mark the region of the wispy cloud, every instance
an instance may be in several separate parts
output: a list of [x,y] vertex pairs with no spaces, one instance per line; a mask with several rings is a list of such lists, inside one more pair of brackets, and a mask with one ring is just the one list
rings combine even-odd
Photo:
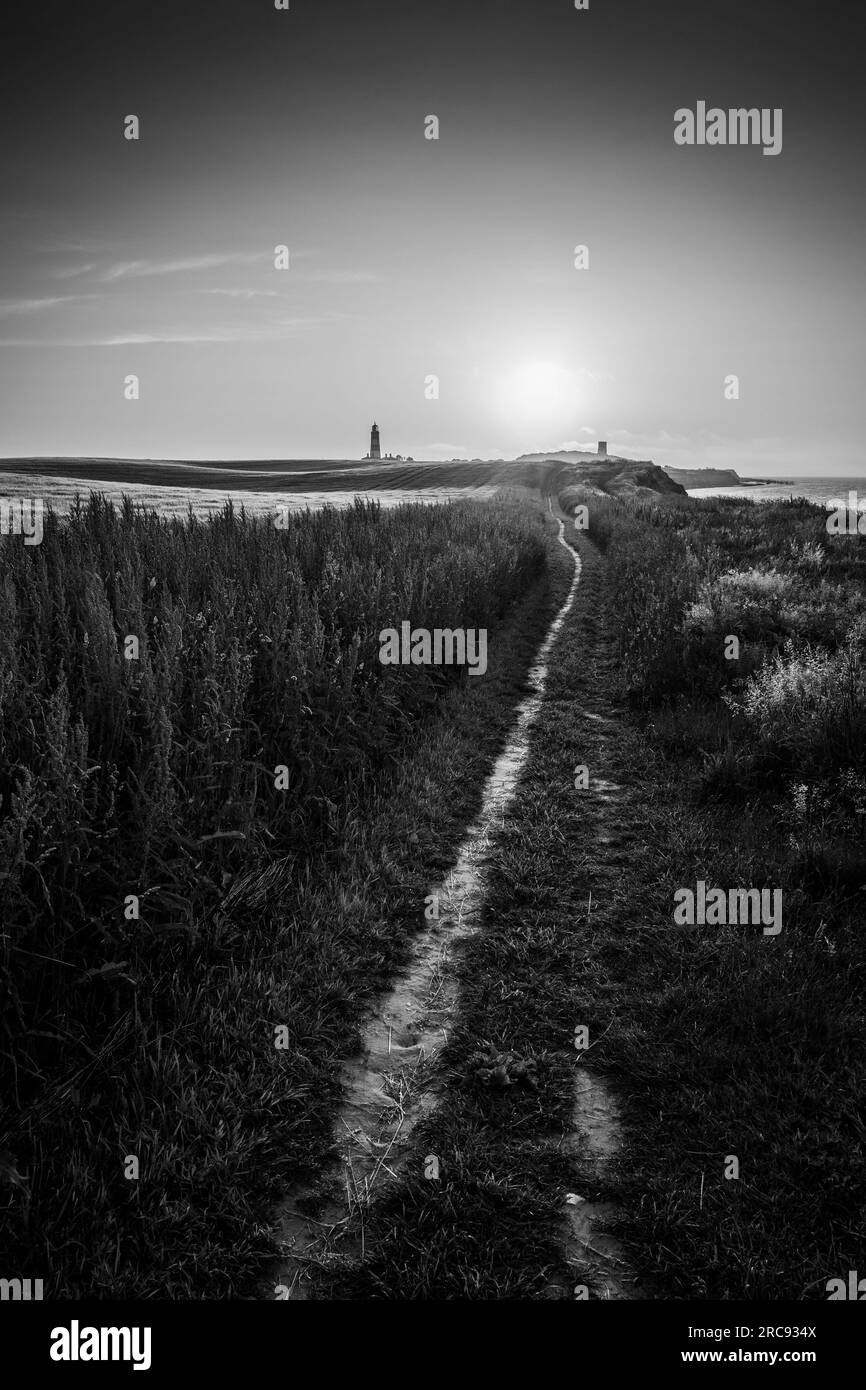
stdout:
[[56,279],[65,280],[75,278],[81,275],[88,274],[96,268],[94,263],[90,262],[82,265],[66,267],[52,271],[52,278]]
[[35,314],[61,304],[70,302],[76,296],[56,296],[54,297],[7,299],[0,299],[0,316],[11,316]]
[[252,264],[266,259],[267,253],[263,251],[254,252],[214,253],[171,260],[147,260],[141,259],[117,262],[105,269],[99,277],[106,282],[113,282],[121,279],[190,273],[231,265]]
[[39,254],[54,255],[77,254],[91,256],[116,252],[119,244],[102,238],[86,237],[60,237],[52,239],[42,239],[30,243],[30,248]]
[[[381,279],[378,275],[365,271],[338,270],[324,271],[291,271],[287,272],[292,282],[344,285],[377,283]],[[207,287],[198,289],[197,293],[208,296],[226,297],[247,301],[258,299],[287,299],[291,291],[268,288],[238,287]]]
[[234,330],[226,329],[214,329],[212,330],[169,330],[150,333],[144,332],[137,332],[124,333],[91,340],[91,345],[108,347],[117,346],[174,343],[183,344],[217,342],[250,341],[247,336]]
[[[89,257],[85,262],[60,264],[46,271],[52,280],[69,280],[90,276],[94,283],[110,285],[147,278],[171,277],[181,275],[195,275],[232,268],[258,266],[265,270],[273,267],[274,246],[266,245],[252,251],[218,251],[185,256],[156,258],[146,257],[116,258],[118,247],[105,243],[69,240],[42,244],[35,248],[40,253],[67,257],[70,253]],[[365,268],[323,267],[304,268],[304,264],[317,259],[321,253],[308,249],[289,247],[291,280],[310,284],[361,285],[378,283],[382,276]],[[198,292],[240,298],[277,297],[280,291],[226,286],[202,289]]]
[[377,283],[382,279],[378,274],[361,270],[343,270],[335,269],[300,273],[297,278],[312,283],[349,284],[360,284]]
[[55,337],[48,339],[0,338],[0,347],[64,348],[136,346],[163,344],[247,343],[288,339],[298,334],[324,327],[347,316],[335,313],[317,316],[295,316],[260,324],[220,325],[203,328],[182,327],[139,332],[132,331],[82,337]]
[[274,289],[237,288],[202,288],[197,292],[204,295],[227,297],[245,300],[260,298],[280,299],[286,296],[279,291]]

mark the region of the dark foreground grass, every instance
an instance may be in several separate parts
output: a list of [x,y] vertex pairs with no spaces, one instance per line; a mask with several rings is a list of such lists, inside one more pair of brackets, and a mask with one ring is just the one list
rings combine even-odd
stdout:
[[[734,677],[713,668],[711,647],[685,656],[680,699],[638,707],[623,698],[641,662],[654,658],[651,611],[667,581],[656,569],[672,544],[644,546],[646,594],[630,590],[639,571],[640,535],[630,531],[618,557],[613,527],[605,551],[580,536],[584,572],[577,603],[553,655],[548,691],[518,797],[494,849],[482,930],[464,949],[458,1021],[446,1053],[443,1104],[415,1135],[414,1177],[381,1197],[366,1218],[368,1257],[362,1265],[322,1279],[317,1297],[482,1299],[561,1297],[590,1274],[562,1264],[563,1202],[569,1190],[618,1204],[617,1229],[648,1298],[826,1299],[826,1282],[864,1265],[864,879],[848,857],[842,874],[832,850],[851,830],[824,820],[819,854],[803,854],[784,809],[796,766],[781,761],[738,799],[701,753],[716,706],[735,764],[755,757],[745,729],[732,733],[720,694]],[[577,1023],[589,1026],[592,1071],[604,1077],[622,1105],[624,1150],[601,1185],[592,1165],[564,1155],[558,1141],[569,1127],[576,1070],[571,1036]],[[675,927],[674,892],[701,879],[712,885],[783,888],[784,926],[777,938],[748,927]],[[769,557],[792,541],[796,564],[808,539],[759,509],[750,518],[719,508],[720,543]],[[476,1053],[488,1048],[534,1063],[538,1087],[483,1084]],[[669,611],[682,621],[689,594],[683,592],[680,573],[669,582]],[[623,616],[644,603],[645,631],[623,633]],[[806,585],[787,619],[810,622]],[[423,1159],[438,1154],[441,1180],[424,1180]],[[590,766],[589,790],[573,789],[575,765]],[[851,555],[852,609],[857,607],[859,555]],[[793,508],[792,521],[808,528],[815,518]],[[662,662],[651,661],[653,682],[662,680]]]
[[[614,518],[607,553],[610,576],[611,701],[626,696],[621,730],[636,804],[644,803],[653,837],[628,872],[622,918],[606,931],[605,956],[614,962],[621,1005],[615,1025],[599,1045],[599,1058],[629,1101],[630,1152],[620,1186],[628,1236],[667,1296],[767,1299],[827,1298],[826,1282],[862,1265],[866,1187],[864,1156],[866,858],[862,841],[866,753],[866,693],[862,677],[865,556],[856,544],[828,539],[822,510],[805,503],[757,506],[726,500],[647,516]],[[783,930],[773,938],[747,926],[673,926],[673,892],[703,879],[710,886],[781,889]],[[724,659],[724,642],[731,633],[740,637],[740,659]],[[627,924],[629,950],[616,942]]]
[[[175,672],[157,627],[143,695],[170,712],[165,757],[199,768],[198,798],[177,774],[164,779],[164,815],[102,845],[93,828],[98,814],[111,832],[111,805],[89,795],[87,741],[45,720],[32,731],[53,749],[50,788],[73,790],[58,810],[80,834],[59,842],[65,872],[57,869],[57,839],[22,837],[4,917],[4,1064],[10,1070],[2,1128],[3,1256],[17,1275],[43,1278],[50,1297],[224,1297],[251,1292],[275,1253],[268,1221],[269,1203],[307,1171],[315,1171],[330,1137],[339,1063],[354,1048],[364,1003],[388,980],[422,921],[423,887],[448,861],[477,805],[480,786],[502,742],[539,637],[557,603],[558,583],[537,567],[541,529],[533,518],[508,519],[496,538],[497,510],[432,514],[410,507],[400,517],[362,508],[354,519],[314,519],[298,529],[299,561],[315,573],[290,588],[307,619],[307,664],[283,665],[259,629],[253,642],[243,618],[247,607],[265,626],[276,620],[261,598],[294,565],[291,542],[229,517],[208,536],[144,520],[118,561],[118,586],[129,602],[149,587],[149,565],[161,562],[151,616],[195,630],[197,605],[219,596],[213,619],[226,634]],[[461,583],[468,614],[482,598],[491,544],[523,597],[493,596],[487,677],[404,687],[402,706],[367,668],[358,690],[342,675],[361,609],[379,572],[375,603],[389,607],[381,569],[401,564],[395,544],[418,541],[399,602],[412,605],[413,573],[421,584],[415,600],[451,612]],[[155,746],[143,746],[136,690],[112,657],[112,602],[67,552],[66,591],[105,618],[82,658],[48,597],[56,576],[43,559],[41,625],[69,648],[69,691],[89,702],[73,723],[115,724],[148,771]],[[306,776],[318,742],[333,723],[344,743],[318,755],[329,784],[287,798],[282,821],[261,798],[246,821],[225,802],[247,773],[255,784],[256,721],[268,717],[298,779]],[[126,884],[106,882],[105,863],[134,858],[144,834],[150,847],[151,895],[141,920],[124,922],[118,907]],[[250,692],[241,658],[253,645],[258,717],[248,703],[240,730],[206,694],[229,696],[218,675],[224,658],[236,676],[235,692]],[[124,536],[116,518],[95,510],[81,544],[119,545]],[[290,738],[270,693],[301,718],[316,708],[317,722]],[[46,678],[55,705],[58,672],[36,641],[34,683]],[[527,539],[525,575],[506,558],[512,524]],[[50,795],[31,772],[39,796],[11,802],[25,826],[27,805],[48,805]],[[174,680],[196,682],[197,703],[171,694]],[[367,606],[362,642],[369,643],[383,609]],[[104,663],[101,707],[94,684],[94,646]],[[88,883],[100,891],[62,899],[64,886]],[[42,978],[17,962],[49,955]],[[23,711],[21,663],[11,693]],[[71,538],[52,534],[59,563]],[[305,687],[299,699],[289,677],[303,669]],[[341,746],[353,773],[340,782]],[[27,896],[42,874],[47,897]],[[178,882],[202,894],[193,908]],[[472,540],[458,565],[461,529]],[[89,780],[105,783],[104,765]]]
[[[863,1266],[864,926],[860,780],[864,774],[858,624],[864,604],[860,550],[827,548],[807,507],[750,511],[726,505],[682,515],[611,506],[594,529],[602,546],[578,536],[585,567],[576,604],[552,656],[548,690],[516,802],[493,849],[482,929],[463,949],[459,1013],[445,1058],[443,1104],[415,1134],[414,1176],[376,1201],[367,1215],[365,1263],[321,1277],[315,1296],[371,1299],[562,1298],[592,1275],[563,1262],[564,1194],[615,1200],[621,1211],[619,1233],[651,1298],[826,1298],[826,1281]],[[385,985],[421,924],[425,888],[451,861],[495,752],[502,744],[533,648],[569,582],[569,562],[558,547],[550,570],[506,620],[487,678],[453,687],[335,821],[317,853],[235,874],[234,905],[176,957],[168,951],[161,985],[174,1002],[170,1026],[149,1018],[149,1045],[137,1041],[144,1001],[122,1010],[89,1059],[69,1071],[5,1143],[11,1265],[57,1293],[218,1298],[255,1287],[273,1254],[266,1204],[320,1164],[330,1142],[340,1060],[354,1049],[366,1001]],[[563,1146],[580,1071],[572,1041],[576,1024],[590,1027],[590,1064],[620,1098],[625,1149],[605,1178]],[[711,885],[783,888],[784,926],[777,938],[739,927],[674,927],[674,892],[703,878]],[[722,664],[718,638],[742,632],[743,665]],[[510,1085],[496,1085],[490,1052],[511,1058]],[[125,1154],[143,1159],[138,1183],[122,1177]],[[440,1182],[422,1178],[427,1153],[440,1156]],[[574,768],[589,766],[589,789],[574,789]],[[288,1028],[287,1049],[273,1048],[277,1026]]]

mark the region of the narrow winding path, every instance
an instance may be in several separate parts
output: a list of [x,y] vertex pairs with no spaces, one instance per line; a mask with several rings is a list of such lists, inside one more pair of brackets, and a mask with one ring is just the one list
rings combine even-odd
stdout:
[[[548,496],[548,507],[558,526],[558,540],[572,559],[574,571],[568,595],[551,623],[526,679],[530,692],[518,706],[511,733],[484,786],[481,811],[465,835],[455,863],[443,881],[429,889],[426,904],[427,926],[413,942],[411,958],[366,1025],[360,1055],[343,1065],[343,1098],[334,1129],[335,1159],[313,1188],[297,1187],[282,1200],[277,1217],[279,1239],[284,1253],[276,1279],[279,1297],[300,1300],[314,1295],[312,1276],[317,1266],[341,1259],[363,1259],[367,1251],[365,1216],[371,1199],[384,1184],[399,1181],[412,1152],[409,1141],[415,1127],[439,1102],[437,1055],[446,1042],[458,999],[454,960],[457,945],[478,930],[485,891],[485,867],[493,838],[509,811],[529,752],[530,733],[542,707],[551,652],[576,598],[582,562],[566,539],[563,515]],[[563,1239],[565,1254],[593,1267],[598,1284],[610,1298],[633,1298],[621,1278],[626,1264],[616,1243],[602,1232],[610,1209],[577,1199],[573,1193],[565,1209]],[[605,1088],[578,1058],[575,1073],[574,1131],[563,1141],[600,1170],[619,1146],[615,1108]],[[331,1194],[314,1220],[303,1212],[324,1189]]]

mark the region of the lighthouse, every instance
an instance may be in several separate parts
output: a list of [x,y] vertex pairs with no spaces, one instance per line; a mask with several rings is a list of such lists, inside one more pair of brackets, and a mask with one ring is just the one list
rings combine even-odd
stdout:
[[374,422],[371,429],[370,451],[369,455],[370,459],[379,460],[381,459],[379,430],[378,425]]

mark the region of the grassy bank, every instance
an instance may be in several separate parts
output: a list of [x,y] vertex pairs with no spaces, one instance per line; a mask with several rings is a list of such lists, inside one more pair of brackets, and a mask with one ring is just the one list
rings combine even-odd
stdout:
[[[650,509],[641,514],[611,507],[601,520],[609,578],[610,697],[621,704],[634,799],[651,831],[646,851],[630,870],[621,914],[604,931],[618,998],[614,1025],[599,1046],[599,1057],[629,1101],[631,1153],[619,1193],[627,1214],[627,1233],[650,1275],[668,1297],[826,1298],[826,1281],[859,1266],[866,1195],[862,1161],[866,1023],[863,1004],[866,772],[866,683],[863,672],[866,560],[856,538],[837,540],[826,535],[824,510],[802,502],[758,505],[716,498],[683,508]],[[700,880],[709,886],[781,889],[784,927],[776,938],[745,926],[673,926],[673,893]],[[740,641],[736,658],[725,657],[731,635]]]
[[[265,1222],[266,1204],[318,1158],[328,1138],[339,1060],[352,1050],[365,1000],[387,979],[421,921],[419,888],[446,860],[477,803],[478,789],[504,733],[534,647],[554,604],[539,520],[508,507],[405,508],[298,517],[283,531],[229,514],[207,525],[167,523],[95,502],[64,527],[49,523],[41,548],[2,550],[4,931],[3,938],[3,1216],[6,1258],[22,1276],[43,1277],[50,1296],[221,1297],[250,1288],[272,1252]],[[489,669],[485,679],[467,680],[452,668],[384,668],[377,662],[377,632],[406,618],[420,626],[489,627]],[[128,635],[139,636],[138,660],[123,658]],[[275,790],[277,765],[288,767],[287,788]]]

